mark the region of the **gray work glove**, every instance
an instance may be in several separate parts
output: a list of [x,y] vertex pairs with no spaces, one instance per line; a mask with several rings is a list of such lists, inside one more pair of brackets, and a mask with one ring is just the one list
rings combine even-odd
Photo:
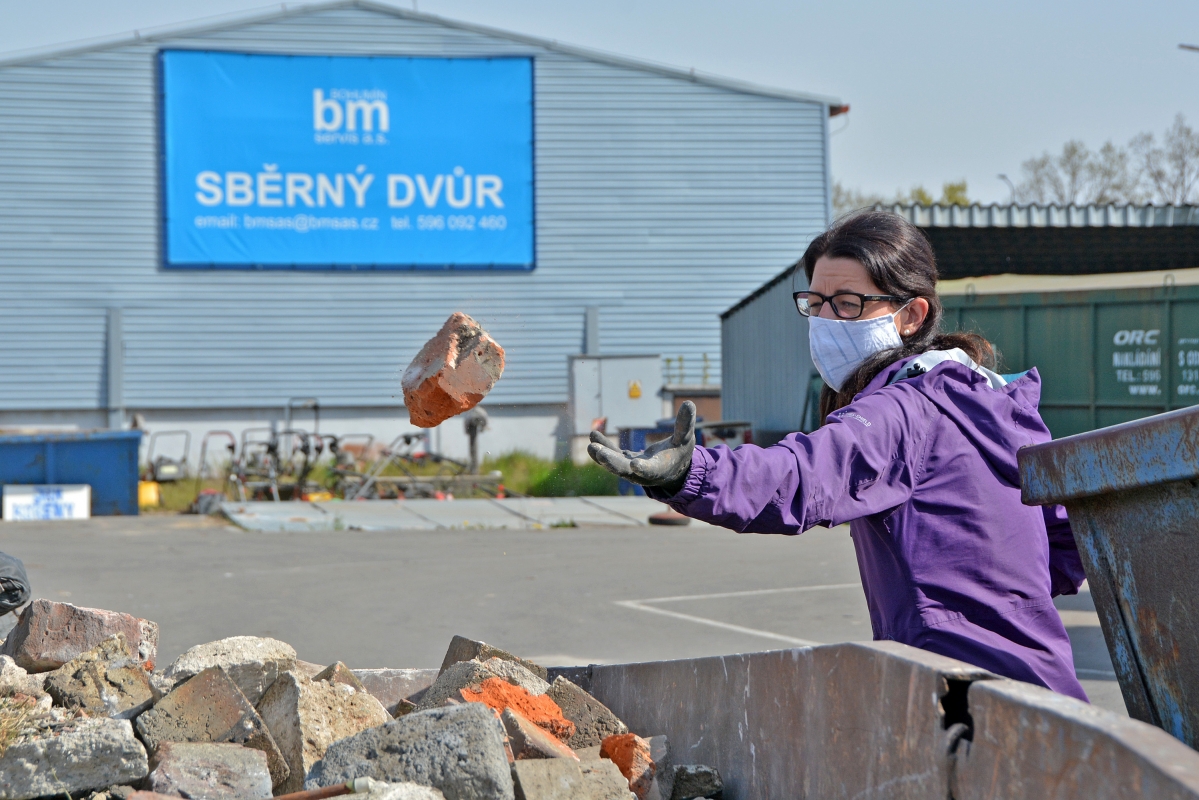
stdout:
[[622,451],[618,445],[599,432],[591,432],[588,453],[592,459],[609,471],[631,482],[658,489],[669,495],[677,494],[682,488],[689,473],[695,444],[695,405],[690,401],[684,401],[675,419],[675,428],[671,437],[652,444],[642,452]]

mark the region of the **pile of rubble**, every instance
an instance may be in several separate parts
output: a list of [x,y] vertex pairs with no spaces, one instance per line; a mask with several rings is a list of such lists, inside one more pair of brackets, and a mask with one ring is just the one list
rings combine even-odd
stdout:
[[155,671],[158,625],[125,614],[36,599],[24,612],[0,650],[0,800],[93,792],[91,800],[152,800],[164,796],[194,800],[252,800],[320,789],[319,796],[365,791],[364,800],[634,800],[683,800],[720,796],[722,783],[715,768],[674,764],[666,736],[639,737],[593,696],[563,676],[486,644],[455,636],[440,670],[400,669],[351,670],[340,662],[324,667],[301,661],[291,646],[270,638],[235,637],[193,647],[164,669]]

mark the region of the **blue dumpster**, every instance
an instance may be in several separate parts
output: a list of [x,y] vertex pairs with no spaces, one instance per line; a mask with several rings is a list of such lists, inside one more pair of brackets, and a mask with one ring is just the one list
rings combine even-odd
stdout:
[[102,431],[44,433],[25,435],[0,435],[0,485],[86,484],[91,487],[91,514],[96,515],[136,515],[138,511],[138,459],[141,431]]
[[1157,725],[1192,747],[1199,746],[1199,575],[1199,407],[1191,407],[1022,449],[1019,454],[1023,502],[1030,504],[1065,504],[1126,705],[1131,717]]

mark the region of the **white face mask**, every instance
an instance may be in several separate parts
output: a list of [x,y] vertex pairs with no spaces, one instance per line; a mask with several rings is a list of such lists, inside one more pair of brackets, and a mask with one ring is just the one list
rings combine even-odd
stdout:
[[868,319],[854,320],[840,320],[815,316],[809,317],[809,339],[812,361],[827,385],[839,392],[844,383],[867,358],[881,351],[901,346],[903,342],[895,323],[896,313]]

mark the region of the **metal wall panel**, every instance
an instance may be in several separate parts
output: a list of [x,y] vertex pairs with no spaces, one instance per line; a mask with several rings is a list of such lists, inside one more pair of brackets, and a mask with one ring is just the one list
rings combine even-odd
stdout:
[[722,317],[722,354],[724,377],[722,389],[722,414],[726,420],[751,421],[757,442],[770,442],[783,434],[803,428],[804,406],[810,380],[814,372],[809,351],[807,322],[796,312],[791,293],[808,285],[801,272],[795,279],[788,269],[757,294],[728,312]]
[[[3,343],[7,352],[33,352],[51,340],[77,347],[86,364],[53,377],[0,358],[0,409],[98,408],[103,332],[62,327],[55,319],[100,319],[108,306],[122,308],[126,352],[124,401],[129,408],[278,407],[287,396],[314,395],[327,405],[400,405],[398,375],[423,342],[456,309],[477,317],[508,350],[508,372],[490,396],[495,403],[564,403],[567,395],[567,356],[581,351],[585,306],[599,305],[602,352],[680,354],[695,364],[707,353],[719,378],[719,313],[793,259],[825,222],[826,156],[822,131],[825,103],[755,94],[578,56],[520,41],[365,7],[346,6],[285,14],[273,19],[0,66],[0,290],[8,299]],[[535,56],[537,269],[529,274],[462,272],[163,271],[159,266],[155,52],[164,47],[307,54],[531,55]]]
[[1043,381],[1039,412],[1056,439],[1199,403],[1199,286],[1167,286],[1097,291],[1069,291],[943,296],[946,328],[979,332],[998,348],[1003,372],[1018,372],[1036,367]]

